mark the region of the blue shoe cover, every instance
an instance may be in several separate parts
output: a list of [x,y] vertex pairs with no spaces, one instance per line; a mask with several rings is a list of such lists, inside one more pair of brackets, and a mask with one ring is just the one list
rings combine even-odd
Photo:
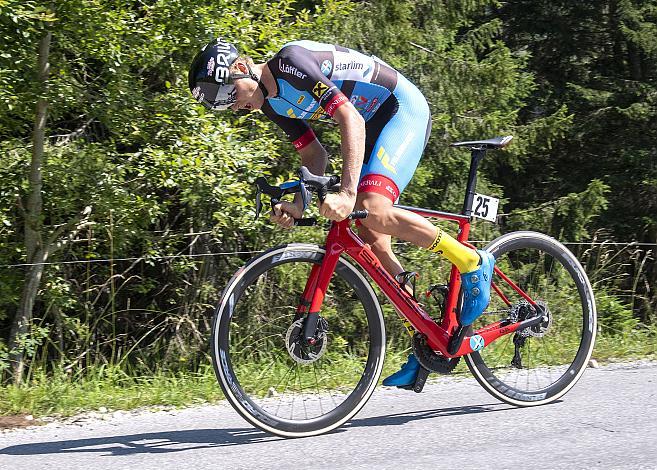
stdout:
[[419,371],[420,365],[416,358],[413,354],[410,354],[406,363],[402,365],[401,369],[397,372],[386,378],[381,384],[385,386],[406,386],[414,384]]
[[481,315],[488,305],[490,300],[490,293],[491,281],[495,263],[495,259],[491,253],[483,250],[476,250],[482,259],[478,269],[461,275],[462,288],[464,295],[460,318],[461,325],[470,325]]

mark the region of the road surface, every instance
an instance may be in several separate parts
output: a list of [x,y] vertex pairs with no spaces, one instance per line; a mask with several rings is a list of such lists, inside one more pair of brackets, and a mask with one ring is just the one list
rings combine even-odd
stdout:
[[452,469],[456,468],[479,469],[657,469],[657,362],[643,362],[618,364],[587,370],[577,385],[557,403],[533,408],[516,408],[499,402],[489,395],[470,377],[442,377],[426,386],[422,394],[394,389],[377,389],[369,402],[350,423],[327,435],[301,439],[281,439],[254,429],[243,420],[225,403],[171,411],[147,411],[108,414],[104,419],[80,418],[74,423],[53,423],[43,426],[0,432],[0,469],[140,469],[333,469],[401,469],[411,468]]

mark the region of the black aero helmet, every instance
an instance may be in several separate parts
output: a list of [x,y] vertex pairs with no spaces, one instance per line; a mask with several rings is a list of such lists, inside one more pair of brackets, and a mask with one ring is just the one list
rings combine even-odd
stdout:
[[190,90],[195,99],[209,109],[222,110],[228,109],[236,100],[236,94],[233,79],[253,77],[249,74],[230,74],[229,69],[239,55],[235,46],[219,37],[203,47],[193,60],[188,75],[188,81]]

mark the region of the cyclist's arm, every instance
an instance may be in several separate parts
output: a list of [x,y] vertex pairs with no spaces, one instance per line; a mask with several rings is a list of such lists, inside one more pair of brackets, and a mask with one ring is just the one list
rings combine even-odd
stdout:
[[[335,120],[339,125],[341,133],[341,151],[343,159],[342,178],[342,188],[341,192],[355,198],[357,186],[364,155],[365,129],[364,121],[347,96],[343,94],[339,87],[325,76],[319,66],[317,57],[310,51],[298,45],[289,45],[280,50],[274,61],[278,66],[281,77],[298,90],[303,90],[316,100],[319,106],[318,111],[324,113]],[[295,141],[295,146],[298,150],[315,139],[314,134],[306,139],[299,139],[299,146]],[[302,153],[302,161],[309,164],[309,169],[314,154],[310,150]],[[319,142],[313,142],[313,150],[318,150]],[[308,160],[304,160],[304,154]]]
[[[301,164],[307,167],[311,173],[318,175],[324,175],[328,161],[328,155],[325,149],[316,137],[312,129],[305,120],[294,119],[276,114],[269,104],[269,102],[264,104],[262,110],[264,114],[284,131],[301,157]],[[301,200],[299,194],[295,194],[294,201],[300,204]]]
[[307,167],[310,171],[312,173],[316,175],[324,175],[328,161],[328,154],[325,149],[317,139],[315,139],[306,146],[298,150],[298,152],[301,157],[302,165]]
[[363,118],[349,101],[338,107],[332,117],[339,124],[341,135],[341,151],[343,159],[342,177],[341,184],[341,192],[345,193],[352,197],[355,197],[360,173],[364,158],[365,138],[365,122]]

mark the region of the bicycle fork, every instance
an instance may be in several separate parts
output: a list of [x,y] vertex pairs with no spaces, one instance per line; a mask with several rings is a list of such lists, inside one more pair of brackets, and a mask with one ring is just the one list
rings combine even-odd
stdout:
[[336,250],[335,248],[327,251],[321,263],[313,266],[297,309],[297,314],[301,316],[305,315],[303,330],[303,339],[306,343],[311,345],[316,342],[320,311],[328,288],[329,283],[337,265],[342,250]]

